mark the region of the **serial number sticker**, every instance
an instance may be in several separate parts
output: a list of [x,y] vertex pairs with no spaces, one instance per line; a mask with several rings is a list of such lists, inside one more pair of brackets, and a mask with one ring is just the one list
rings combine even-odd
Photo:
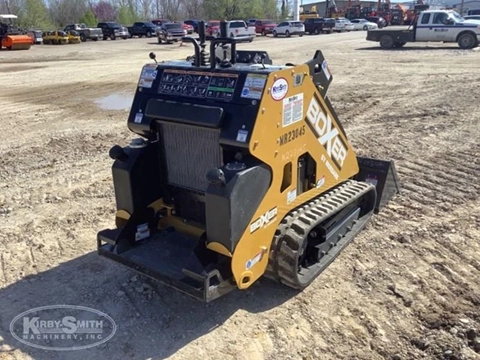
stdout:
[[136,123],[141,123],[143,118],[143,114],[141,113],[136,113],[134,121]]
[[283,127],[285,127],[295,123],[301,121],[303,117],[303,93],[302,93],[283,99]]
[[236,141],[241,142],[246,142],[248,134],[248,131],[244,130],[239,130],[237,134],[237,136]]
[[242,98],[259,99],[261,98],[264,88],[266,83],[267,77],[266,75],[254,74],[248,74],[243,87],[241,95]]

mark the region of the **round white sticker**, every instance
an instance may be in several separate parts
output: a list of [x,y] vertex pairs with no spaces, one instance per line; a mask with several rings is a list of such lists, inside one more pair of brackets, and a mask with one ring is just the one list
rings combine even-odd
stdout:
[[271,95],[274,100],[282,100],[286,95],[288,91],[288,84],[285,78],[278,78],[273,84],[271,91]]

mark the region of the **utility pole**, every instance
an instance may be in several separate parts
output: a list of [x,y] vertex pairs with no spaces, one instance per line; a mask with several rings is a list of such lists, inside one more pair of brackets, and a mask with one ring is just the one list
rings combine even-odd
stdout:
[[159,0],[156,0],[156,14],[158,16],[156,16],[158,20],[160,18],[159,9]]
[[293,15],[293,19],[294,21],[298,21],[299,19],[299,7],[298,0],[294,0],[293,3],[293,8],[294,12]]

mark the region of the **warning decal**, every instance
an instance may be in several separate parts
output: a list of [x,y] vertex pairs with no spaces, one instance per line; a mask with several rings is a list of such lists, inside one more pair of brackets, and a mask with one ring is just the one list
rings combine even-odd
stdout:
[[303,119],[303,93],[302,93],[283,99],[283,127],[285,127],[300,121]]

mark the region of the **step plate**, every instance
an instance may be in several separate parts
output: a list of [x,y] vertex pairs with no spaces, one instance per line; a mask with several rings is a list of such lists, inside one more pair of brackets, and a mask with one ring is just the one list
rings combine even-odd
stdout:
[[[98,251],[99,255],[109,258],[163,283],[198,299],[208,302],[219,296],[218,291],[214,286],[206,286],[209,282],[209,278],[213,274],[206,272],[203,266],[194,253],[194,249],[196,245],[196,240],[192,238],[175,231],[169,232],[164,231],[153,235],[150,239],[145,240],[131,248],[121,253],[117,253],[117,247],[110,244],[98,245]],[[194,274],[196,279],[186,274],[184,270]]]

